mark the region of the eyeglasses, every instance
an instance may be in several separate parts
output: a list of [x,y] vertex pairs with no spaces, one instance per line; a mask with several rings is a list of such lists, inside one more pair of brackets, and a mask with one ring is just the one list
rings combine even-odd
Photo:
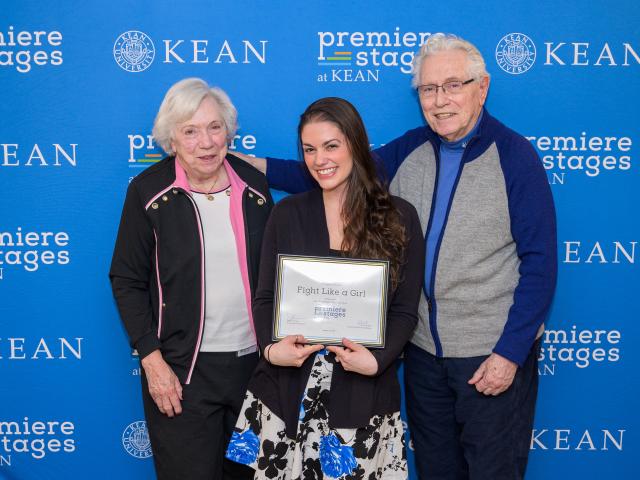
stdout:
[[453,95],[460,93],[462,90],[464,85],[466,85],[474,81],[476,79],[472,78],[471,79],[464,81],[455,80],[446,82],[441,85],[431,84],[423,85],[419,85],[417,89],[420,95],[424,98],[431,98],[436,96],[438,89],[441,88],[444,94]]

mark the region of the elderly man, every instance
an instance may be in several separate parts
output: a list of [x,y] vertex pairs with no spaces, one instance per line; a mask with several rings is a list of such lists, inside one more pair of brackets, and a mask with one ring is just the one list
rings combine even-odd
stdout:
[[[387,171],[391,192],[412,202],[418,210],[424,231],[427,260],[420,309],[420,322],[405,353],[405,381],[409,424],[415,447],[419,474],[421,479],[523,479],[527,461],[537,390],[537,359],[539,340],[555,289],[557,267],[555,214],[551,192],[541,162],[528,140],[503,125],[484,109],[490,81],[483,58],[475,46],[453,35],[433,34],[414,59],[414,82],[427,125],[410,131],[375,151]],[[305,173],[296,162],[268,159],[268,179],[272,187],[295,192],[310,186]],[[251,161],[260,168],[266,168],[263,158]]]

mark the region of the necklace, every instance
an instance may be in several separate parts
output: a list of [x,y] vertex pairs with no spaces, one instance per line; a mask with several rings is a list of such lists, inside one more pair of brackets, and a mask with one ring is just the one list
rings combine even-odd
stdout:
[[[210,201],[212,201],[216,198],[210,193],[209,193],[207,194],[206,194],[205,198]],[[228,196],[232,195],[231,194],[231,188],[230,186],[226,188],[225,193]],[[220,193],[223,191],[221,190],[219,193]]]
[[[210,190],[205,194],[205,198],[210,201],[212,201],[216,198],[211,194],[211,190],[213,190],[213,185]],[[215,186],[215,183],[214,184]]]
[[[211,191],[212,192],[219,178],[220,174],[218,174],[215,179],[213,183],[207,190],[206,187],[203,191],[204,194],[206,199],[210,201],[212,201],[216,198],[212,195]],[[198,185],[194,184],[192,185],[196,186]]]

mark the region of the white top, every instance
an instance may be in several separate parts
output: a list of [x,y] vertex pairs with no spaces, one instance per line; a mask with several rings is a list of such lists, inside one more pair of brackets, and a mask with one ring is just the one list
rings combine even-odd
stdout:
[[[255,336],[250,324],[234,234],[232,229],[230,217],[230,190],[226,189],[219,192],[206,195],[201,193],[192,192],[201,217],[205,247],[205,283],[206,287],[205,324],[200,350],[206,352],[228,352],[246,349],[256,344]],[[214,200],[208,200],[206,196],[212,196]]]

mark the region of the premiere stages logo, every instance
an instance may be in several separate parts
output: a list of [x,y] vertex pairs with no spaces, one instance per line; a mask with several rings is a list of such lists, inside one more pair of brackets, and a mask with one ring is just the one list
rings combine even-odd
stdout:
[[[587,42],[545,41],[542,56],[542,67],[549,67],[630,67],[640,65],[640,55],[636,52],[640,51],[632,43],[624,41],[618,43],[606,42]],[[495,57],[498,66],[507,73],[516,75],[525,73],[532,68],[536,60],[537,52],[536,47],[532,39],[523,33],[509,33],[500,39],[496,46]]]
[[40,460],[51,454],[70,454],[76,451],[74,422],[69,421],[47,420],[32,420],[25,416],[22,420],[6,420],[0,419],[0,458],[3,466],[12,466],[15,456],[28,456],[35,460]]
[[23,74],[30,72],[34,66],[42,67],[47,65],[58,66],[63,63],[63,53],[61,49],[63,38],[62,33],[58,31],[28,30],[16,31],[12,25],[5,31],[0,31],[0,67],[10,67]]
[[591,329],[584,329],[578,330],[574,324],[569,330],[561,329],[553,329],[545,330],[538,360],[539,364],[538,370],[541,376],[555,376],[557,365],[569,365],[581,369],[585,369],[595,364],[610,363],[617,363],[621,357],[621,345],[622,335],[619,330]]
[[160,147],[155,144],[153,136],[149,134],[145,135],[139,134],[128,134],[129,146],[129,151],[128,166],[131,168],[145,168],[152,164],[159,162],[164,156]]
[[[149,134],[128,134],[129,150],[128,166],[131,168],[145,168],[152,164],[159,162],[164,156],[161,148],[155,144],[153,136]],[[255,149],[257,144],[257,140],[255,136],[251,134],[246,134],[242,135],[237,132],[229,146],[231,154],[237,147],[244,151],[251,151]]]
[[49,231],[28,231],[19,226],[13,231],[0,231],[0,280],[3,280],[5,267],[20,267],[27,272],[32,273],[45,266],[66,265],[70,263],[70,253],[68,249],[70,238],[69,233],[62,231],[57,232]]
[[319,51],[317,63],[321,70],[317,77],[317,82],[379,82],[380,70],[389,68],[398,69],[405,74],[411,74],[414,54],[432,33],[428,32],[403,32],[397,25],[393,31],[362,32],[358,31],[350,32],[341,31],[335,32],[317,32]]
[[147,428],[145,421],[135,421],[128,425],[123,432],[122,437],[122,444],[125,451],[135,458],[142,459],[148,458],[152,456],[151,444]]
[[131,369],[131,375],[134,376],[140,376],[142,373],[142,368],[140,365],[139,359],[139,355],[136,349],[131,349],[131,360],[135,362],[135,366]]
[[631,137],[625,136],[592,136],[583,131],[580,135],[554,136],[530,136],[526,137],[538,151],[549,178],[550,184],[564,184],[567,174],[583,174],[591,178],[596,177],[607,172],[625,172],[631,169],[633,141]]
[[220,40],[210,44],[210,39],[162,39],[160,51],[156,53],[156,45],[150,36],[143,32],[136,30],[130,30],[121,34],[116,38],[113,48],[113,57],[119,67],[130,73],[138,73],[147,70],[157,58],[161,58],[163,64],[210,64],[250,64],[255,63],[266,64],[268,40]]

